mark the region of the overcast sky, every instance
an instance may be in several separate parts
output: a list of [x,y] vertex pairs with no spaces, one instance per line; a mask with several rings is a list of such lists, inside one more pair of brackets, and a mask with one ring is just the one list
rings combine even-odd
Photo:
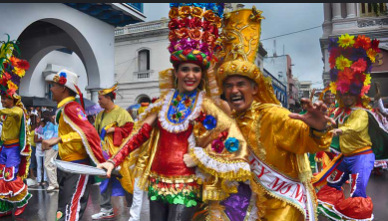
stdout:
[[[247,9],[255,5],[257,9],[263,11],[262,15],[266,18],[262,22],[262,26],[261,39],[269,38],[289,33],[322,25],[323,21],[323,3],[243,3]],[[291,55],[292,63],[296,65],[292,67],[294,76],[298,76],[299,81],[309,80],[313,82],[313,87],[322,88],[322,76],[323,66],[322,57],[319,40],[323,33],[322,28],[317,28],[312,30],[276,38],[276,51],[278,55],[283,55],[283,44],[285,47],[285,54]],[[157,20],[163,17],[168,17],[169,3],[145,3],[144,8],[144,12],[147,17],[146,21],[150,21]],[[274,40],[262,40],[264,47],[267,51],[269,56],[273,54],[274,50]]]

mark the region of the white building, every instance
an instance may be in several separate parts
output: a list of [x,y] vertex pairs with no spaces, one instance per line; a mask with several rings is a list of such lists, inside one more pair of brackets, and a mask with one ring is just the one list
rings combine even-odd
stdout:
[[311,85],[312,87],[312,82],[310,81],[300,81],[299,96],[299,98],[310,98],[310,97],[312,90]]
[[[377,53],[376,62],[373,66],[371,77],[372,77],[372,82],[370,92],[367,94],[373,98],[375,91],[374,81],[379,81],[381,85],[388,85],[388,26],[387,3],[324,3],[324,21],[322,25],[323,31],[323,35],[320,41],[324,65],[323,74],[322,76],[325,88],[329,84],[330,80],[329,71],[330,71],[328,47],[330,37],[338,37],[343,34],[347,33],[353,35],[364,35],[371,38],[380,40],[379,48],[381,49],[381,53]],[[382,96],[388,96],[388,87],[382,87]]]
[[159,20],[131,25],[121,28],[117,28],[115,32],[115,81],[119,83],[119,89],[117,95],[116,104],[126,109],[130,105],[147,101],[160,96],[159,83],[159,72],[172,67],[169,59],[170,54],[167,48],[169,44],[168,36],[169,32],[168,25],[169,19],[163,18]]
[[[98,90],[112,86],[114,82],[114,27],[145,21],[145,17],[142,12],[142,3],[24,3],[1,3],[0,8],[0,29],[2,33],[6,33],[10,35],[11,40],[15,39],[20,42],[21,57],[30,63],[30,68],[21,82],[19,94],[23,96],[36,96],[40,97],[49,96],[48,87],[43,78],[48,74],[55,73],[62,68],[66,68],[76,72],[79,76],[79,85],[81,90],[90,94],[93,101],[97,101]],[[7,39],[7,35],[0,35],[2,41]]]

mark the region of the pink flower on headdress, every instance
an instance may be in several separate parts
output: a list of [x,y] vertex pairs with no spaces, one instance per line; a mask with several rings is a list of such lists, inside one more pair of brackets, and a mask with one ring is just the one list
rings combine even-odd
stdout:
[[366,69],[367,64],[365,60],[360,58],[359,60],[351,65],[352,70],[357,73],[361,73],[365,71]]
[[344,81],[338,81],[337,84],[337,90],[338,90],[343,94],[344,94],[349,91],[350,87],[350,84],[348,82]]

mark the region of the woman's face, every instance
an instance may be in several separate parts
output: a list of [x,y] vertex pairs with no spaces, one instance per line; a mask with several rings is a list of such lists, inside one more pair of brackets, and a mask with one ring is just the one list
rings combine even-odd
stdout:
[[175,76],[178,80],[178,89],[180,93],[189,92],[194,91],[198,86],[201,82],[202,76],[202,70],[200,66],[195,64],[189,63],[184,63],[179,65],[178,69],[175,74]]

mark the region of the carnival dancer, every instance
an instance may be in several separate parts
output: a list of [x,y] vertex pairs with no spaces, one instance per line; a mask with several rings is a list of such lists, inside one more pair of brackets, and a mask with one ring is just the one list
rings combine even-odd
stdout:
[[317,220],[316,210],[316,200],[314,190],[310,182],[312,175],[306,153],[326,150],[329,146],[332,134],[326,131],[327,122],[335,123],[325,114],[327,107],[320,101],[312,105],[309,99],[302,100],[307,104],[307,111],[304,115],[292,114],[280,105],[274,94],[270,78],[264,77],[259,68],[254,64],[259,43],[262,16],[262,12],[253,7],[252,9],[242,9],[228,13],[224,17],[224,26],[221,38],[223,39],[224,57],[223,64],[217,69],[218,85],[223,88],[223,93],[234,112],[234,116],[250,148],[250,159],[251,169],[254,174],[250,184],[251,188],[257,195],[256,205],[258,210],[257,215],[259,220],[293,221],[300,220]]
[[0,78],[1,102],[4,109],[0,109],[0,118],[3,124],[1,133],[0,150],[0,217],[10,215],[12,215],[13,208],[16,207],[14,215],[19,216],[24,212],[29,200],[32,196],[28,191],[28,186],[22,181],[28,177],[29,163],[32,151],[28,139],[29,135],[28,122],[29,117],[20,97],[16,92],[18,90],[21,78],[25,76],[25,71],[29,69],[29,65],[27,61],[16,58],[13,54],[17,49],[15,41],[9,41],[9,35],[7,42],[1,42],[0,53]]
[[[318,210],[323,214],[333,220],[373,220],[373,206],[372,199],[366,195],[366,187],[376,159],[388,159],[388,149],[383,147],[388,143],[388,133],[375,117],[369,104],[370,100],[365,94],[369,91],[371,79],[370,74],[378,48],[379,40],[372,40],[362,35],[356,37],[345,34],[337,38],[330,39],[331,44],[329,49],[330,55],[329,60],[331,67],[330,76],[331,80],[330,87],[332,93],[336,95],[337,102],[339,107],[334,111],[334,118],[338,123],[338,128],[333,129],[334,136],[339,136],[339,148],[341,152],[330,164],[330,165],[314,178],[314,185],[319,186],[327,182],[327,185],[323,186],[317,194],[319,205]],[[350,178],[350,197],[345,199],[342,187],[343,183]]]
[[[206,87],[206,81],[213,79],[207,71],[210,66],[214,42],[218,36],[217,29],[221,24],[220,17],[222,6],[211,3],[172,3],[169,15],[171,20],[169,26],[171,30],[170,35],[171,44],[169,48],[171,52],[171,59],[174,69],[170,69],[160,72],[160,87],[162,91],[161,97],[149,106],[144,113],[140,115],[132,133],[123,143],[121,150],[107,162],[97,167],[107,169],[109,175],[113,168],[118,166],[131,151],[139,151],[139,156],[134,173],[139,179],[139,187],[148,188],[151,220],[166,221],[182,221],[191,220],[199,202],[207,202],[212,201],[210,207],[219,209],[215,202],[225,199],[230,193],[238,191],[233,181],[244,181],[250,179],[251,174],[247,157],[248,155],[246,143],[234,121],[215,105],[211,98],[206,95],[210,91]],[[220,212],[211,209],[209,220],[215,220],[212,216]]]
[[[323,168],[324,168],[329,165],[330,161],[336,156],[338,155],[338,149],[337,151],[338,145],[338,138],[334,137],[332,141],[331,147],[332,146],[334,146],[327,151],[320,151],[315,155],[315,159],[314,159],[317,163],[318,168],[318,172],[321,172]],[[320,94],[318,100],[320,100],[324,102],[324,103],[327,107],[327,116],[333,117],[333,113],[336,108],[335,98],[335,94],[331,93],[330,87],[326,87]]]
[[[105,161],[100,144],[100,138],[96,130],[88,121],[83,108],[80,104],[75,101],[75,97],[78,93],[81,98],[81,103],[83,103],[82,95],[77,85],[78,81],[78,76],[74,73],[64,69],[55,74],[47,76],[45,80],[52,83],[51,91],[54,99],[58,104],[58,110],[56,116],[56,121],[58,125],[58,137],[52,138],[48,140],[43,140],[42,145],[42,149],[49,149],[49,147],[59,144],[59,156],[61,160],[87,165],[92,164],[96,165]],[[58,170],[59,198],[57,216],[57,220],[64,221],[76,221],[81,219],[87,205],[90,188],[90,182],[89,175],[82,175],[70,173]]]
[[[114,103],[116,97],[117,83],[112,87],[99,91],[98,102],[99,104],[104,110],[98,114],[94,125],[99,134],[103,144],[103,150],[104,156],[107,160],[116,153],[123,139],[128,136],[132,128],[133,124],[132,125],[133,120],[128,112]],[[101,208],[99,213],[92,215],[92,219],[110,218],[114,217],[113,208],[111,202],[111,196],[126,196],[128,206],[132,205],[133,182],[134,184],[133,177],[129,169],[130,165],[130,158],[126,158],[121,165],[120,173],[123,177],[120,181],[114,177],[102,181],[100,185],[101,192],[100,205]]]

